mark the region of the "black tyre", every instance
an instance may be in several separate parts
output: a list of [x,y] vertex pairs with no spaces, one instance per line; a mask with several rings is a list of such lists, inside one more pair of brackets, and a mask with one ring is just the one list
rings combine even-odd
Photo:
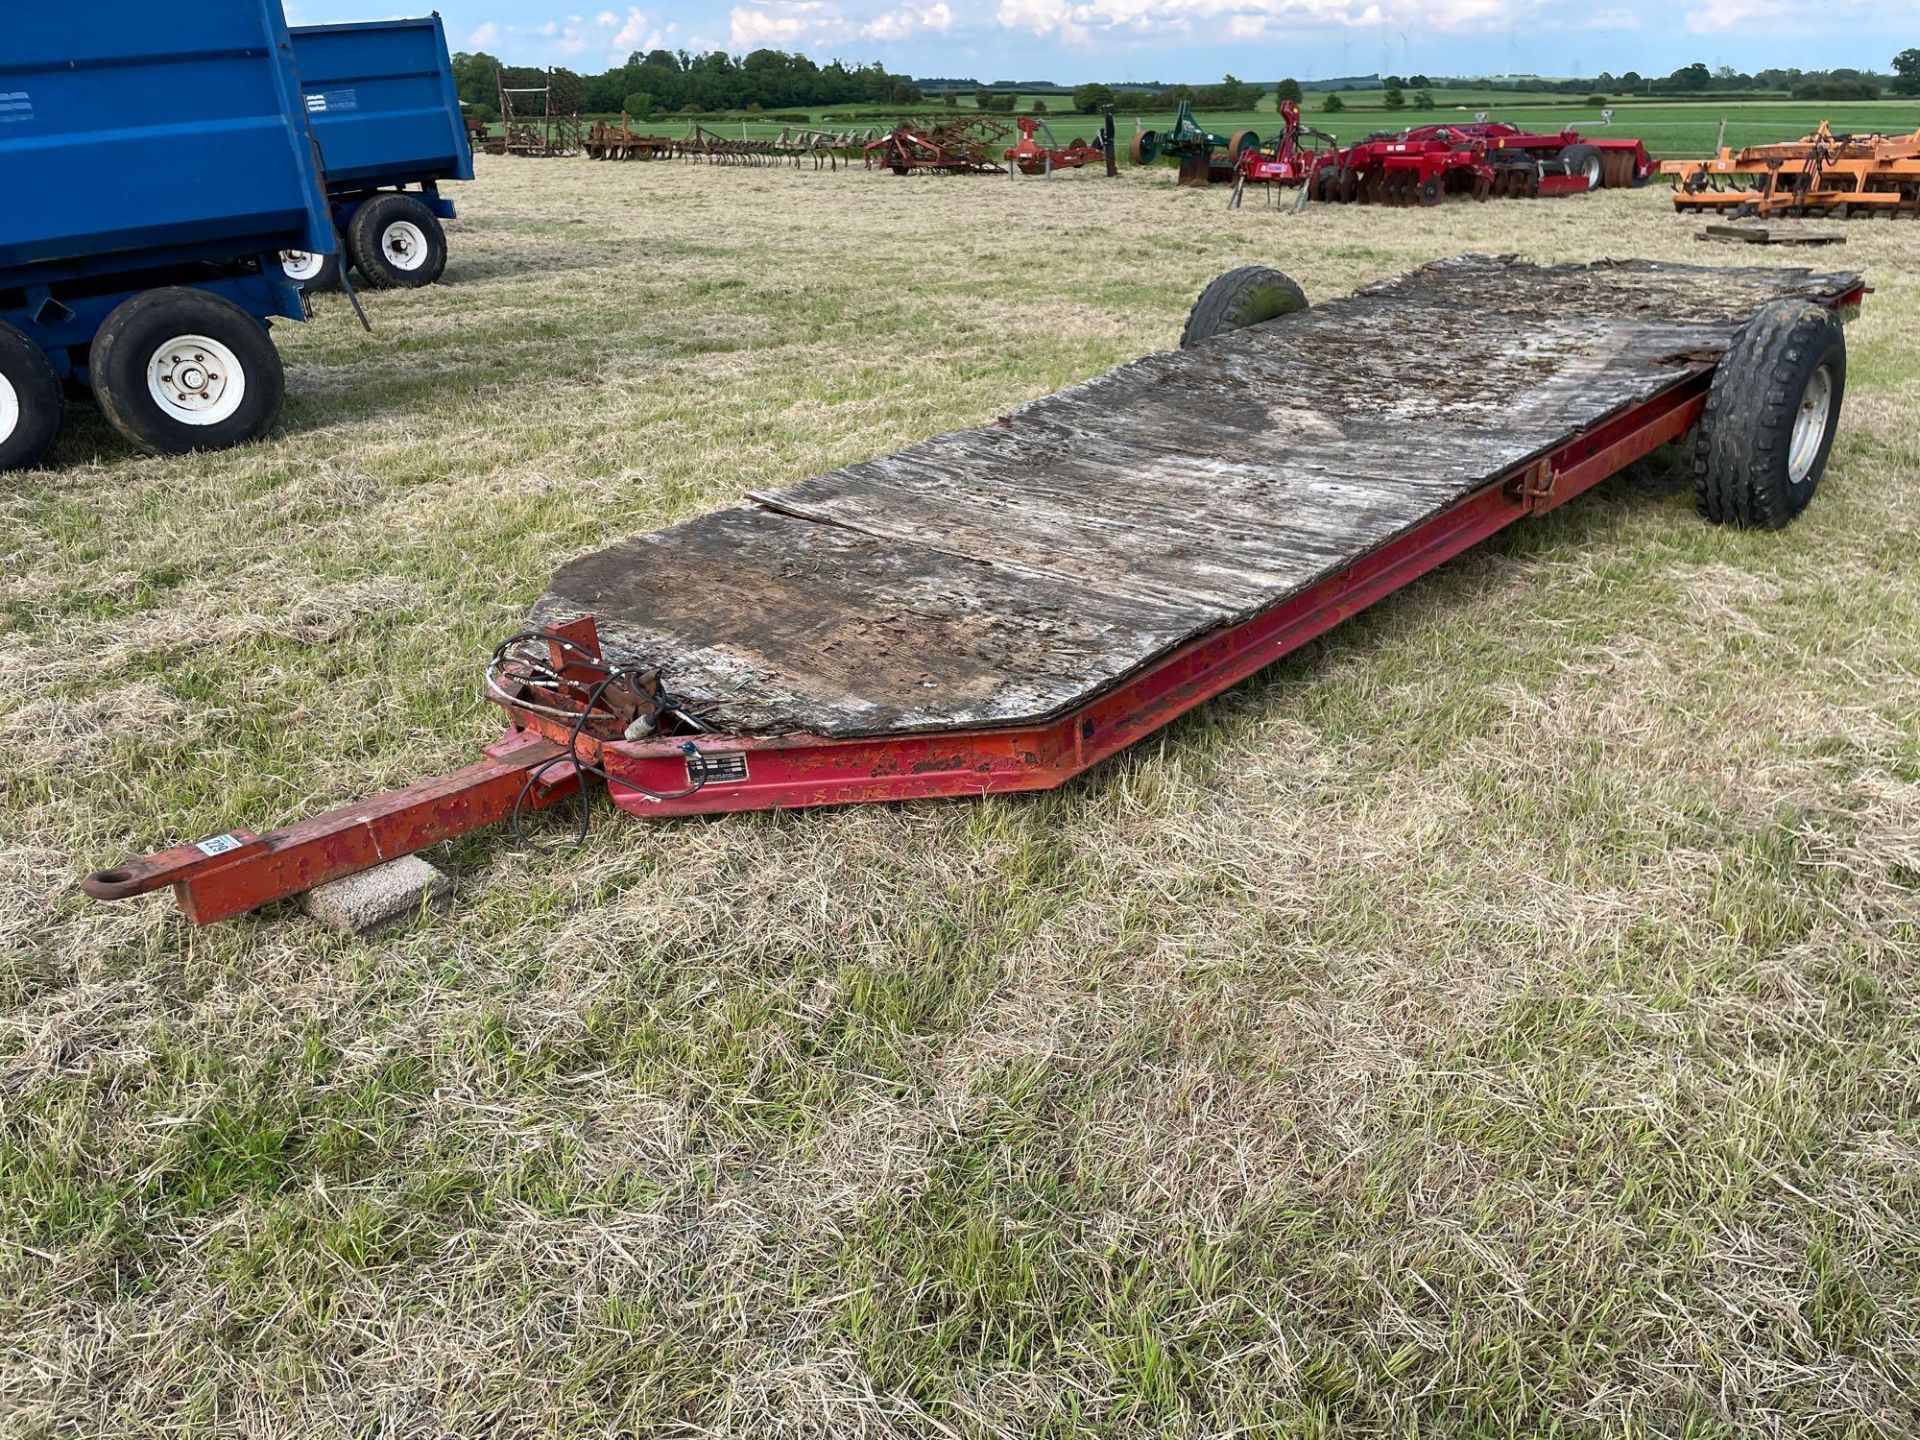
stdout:
[[1269,267],[1250,266],[1228,271],[1209,284],[1193,306],[1181,338],[1181,349],[1191,348],[1213,337],[1267,322],[1308,308],[1309,302],[1299,285],[1285,274]]
[[0,472],[32,468],[43,463],[58,440],[64,417],[63,385],[43,351],[16,328],[0,322]]
[[261,437],[277,419],[284,401],[284,370],[265,326],[227,299],[192,288],[163,288],[140,294],[116,307],[96,334],[90,353],[91,383],[96,402],[113,427],[135,445],[156,455],[220,449]]
[[1844,329],[1834,312],[1806,301],[1778,301],[1765,306],[1741,332],[1716,368],[1695,444],[1695,499],[1700,513],[1713,522],[1772,529],[1783,527],[1807,505],[1820,481],[1834,441],[1844,395],[1847,359]]
[[1602,189],[1604,182],[1604,164],[1601,152],[1594,145],[1576,144],[1567,147],[1560,152],[1558,158],[1567,174],[1585,177],[1587,192]]
[[302,251],[281,251],[278,257],[283,270],[304,294],[330,292],[340,288],[341,259],[337,242],[335,254],[323,255]]
[[356,267],[372,288],[417,288],[435,283],[444,271],[448,254],[445,234],[436,215],[411,193],[387,192],[375,196],[359,206],[347,224],[347,248]]

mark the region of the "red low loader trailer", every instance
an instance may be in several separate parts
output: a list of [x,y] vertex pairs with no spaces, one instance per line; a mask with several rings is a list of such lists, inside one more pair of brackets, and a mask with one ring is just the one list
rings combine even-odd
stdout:
[[1228,272],[1202,293],[1178,351],[1153,354],[1006,415],[569,561],[487,666],[485,687],[507,724],[479,764],[273,831],[237,829],[88,875],[82,888],[105,901],[170,887],[194,922],[229,917],[573,795],[589,782],[643,818],[975,795],[1056,787],[1496,532],[1565,503],[1662,445],[1694,431],[1697,506],[1713,521],[1784,525],[1814,494],[1839,424],[1847,360],[1841,319],[1866,293],[1858,275],[1619,262],[1540,268],[1505,257],[1465,256],[1312,308],[1293,281],[1262,266]]

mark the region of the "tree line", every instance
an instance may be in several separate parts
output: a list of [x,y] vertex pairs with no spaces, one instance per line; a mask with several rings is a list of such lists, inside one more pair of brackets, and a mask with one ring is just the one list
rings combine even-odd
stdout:
[[[498,87],[539,88],[551,83],[561,106],[590,114],[626,113],[640,119],[653,114],[810,110],[833,105],[919,105],[931,89],[953,104],[963,90],[972,90],[979,109],[1012,111],[1018,103],[1011,82],[913,81],[878,64],[818,63],[804,55],[762,48],[739,58],[720,51],[698,54],[660,49],[630,55],[625,64],[595,75],[506,64],[491,54],[462,52],[452,58],[460,97],[478,119],[497,119]],[[1784,91],[1806,100],[1869,100],[1885,94],[1920,96],[1920,49],[1911,48],[1894,57],[1890,76],[1846,67],[1825,71],[1773,68],[1750,73],[1693,62],[1663,76],[1646,77],[1635,71],[1575,78],[1375,76],[1390,108],[1431,109],[1435,88],[1515,90],[1589,96],[1592,100],[1630,96],[1703,96],[1725,92]],[[1045,82],[1021,82],[1021,91],[1070,95],[1072,110],[1093,115],[1110,103],[1122,112],[1166,108],[1186,99],[1203,111],[1243,112],[1302,94],[1300,81],[1246,82],[1229,75],[1216,85],[1053,86]]]
[[843,104],[919,104],[923,93],[905,77],[889,73],[879,63],[849,66],[836,59],[822,65],[804,55],[761,48],[739,58],[720,51],[701,54],[657,49],[646,53],[634,52],[623,65],[595,75],[506,64],[491,54],[462,52],[451,57],[458,93],[477,119],[498,119],[498,87],[537,89],[551,84],[561,107],[589,114],[612,114],[623,110],[638,119],[654,113],[804,109]]

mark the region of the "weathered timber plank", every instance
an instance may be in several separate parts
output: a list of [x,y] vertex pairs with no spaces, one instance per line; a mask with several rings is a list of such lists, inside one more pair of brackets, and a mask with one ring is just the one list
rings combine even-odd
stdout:
[[593,553],[563,567],[533,613],[539,625],[593,613],[607,653],[664,667],[669,687],[711,725],[743,733],[828,728],[824,734],[938,728],[955,723],[989,724],[1060,709],[1089,684],[1109,684],[1139,663],[1139,656],[1178,642],[1196,623],[1192,609],[1085,593],[1080,587],[754,508],[734,508]]
[[564,566],[534,610],[540,624],[594,613],[609,656],[662,669],[671,688],[711,725],[740,734],[803,730],[831,736],[1028,722],[1066,711],[1187,639],[1270,606],[1585,429],[1710,367],[1758,306],[1781,296],[1838,297],[1858,280],[1791,269],[1682,267],[1629,262],[1541,269],[1498,256],[1447,260],[1268,326],[1140,360],[1022,407],[994,424],[946,435],[615,546]]

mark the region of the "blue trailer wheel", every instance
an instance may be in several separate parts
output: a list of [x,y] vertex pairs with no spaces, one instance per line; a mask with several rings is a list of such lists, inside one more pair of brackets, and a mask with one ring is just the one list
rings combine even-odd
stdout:
[[176,454],[225,448],[261,437],[274,424],[284,401],[284,370],[265,326],[234,303],[203,290],[167,288],[143,293],[118,306],[99,328],[90,352],[90,378],[98,406],[111,424],[132,443],[153,454]]
[[412,194],[383,191],[359,206],[346,224],[347,245],[355,266],[372,288],[419,288],[436,282],[444,271],[447,258],[446,236],[439,221],[425,203]]
[[30,468],[41,464],[52,451],[65,418],[62,386],[52,366],[40,348],[11,326],[0,322],[0,472]]
[[327,255],[297,250],[280,251],[278,258],[286,276],[297,285],[303,294],[330,292],[339,288],[341,261],[338,253]]

